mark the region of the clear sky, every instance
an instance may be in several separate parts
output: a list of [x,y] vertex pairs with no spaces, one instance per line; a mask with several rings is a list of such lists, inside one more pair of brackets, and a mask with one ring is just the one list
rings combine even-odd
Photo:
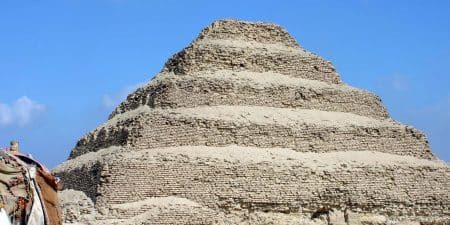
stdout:
[[388,1],[362,0],[338,1],[334,0],[278,1],[192,1],[86,0],[33,1],[0,0],[0,146],[7,147],[12,139],[19,140],[23,149],[32,154],[51,168],[65,160],[78,139],[87,132],[104,122],[111,111],[131,90],[150,79],[158,72],[169,57],[190,43],[205,26],[218,19],[231,18],[278,23],[286,28],[304,48],[316,53],[333,62],[344,81],[354,86],[372,91],[380,96],[394,119],[421,129],[428,135],[433,151],[442,159],[450,162],[450,1],[440,0],[431,1],[407,0]]

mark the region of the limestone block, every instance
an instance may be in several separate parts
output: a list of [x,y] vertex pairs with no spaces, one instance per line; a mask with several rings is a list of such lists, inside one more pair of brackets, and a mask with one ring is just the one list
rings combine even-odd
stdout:
[[331,225],[348,225],[345,218],[344,212],[343,212],[339,210],[331,210],[328,214],[328,224]]
[[385,225],[387,220],[385,216],[379,215],[364,215],[366,216],[361,216],[360,219],[362,225]]

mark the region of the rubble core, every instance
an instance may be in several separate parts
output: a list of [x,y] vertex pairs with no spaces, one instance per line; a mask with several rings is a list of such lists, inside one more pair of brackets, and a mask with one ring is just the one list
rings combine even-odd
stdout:
[[109,120],[81,138],[72,151],[68,160],[53,171],[64,180],[66,190],[61,193],[66,225],[111,224],[226,224],[375,225],[437,225],[450,224],[450,166],[436,158],[432,153],[426,137],[421,131],[392,120],[378,96],[343,83],[331,63],[302,48],[286,30],[275,24],[246,22],[234,20],[220,20],[205,28],[194,42],[168,60],[163,69],[147,84],[135,91],[110,114]]

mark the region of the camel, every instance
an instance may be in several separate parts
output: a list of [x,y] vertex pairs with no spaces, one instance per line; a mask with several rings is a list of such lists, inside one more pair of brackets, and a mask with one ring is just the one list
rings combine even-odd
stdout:
[[18,142],[12,140],[10,149],[0,150],[0,224],[5,225],[62,225],[58,196],[57,193],[61,189],[61,185],[58,179],[44,166],[29,155],[19,152]]

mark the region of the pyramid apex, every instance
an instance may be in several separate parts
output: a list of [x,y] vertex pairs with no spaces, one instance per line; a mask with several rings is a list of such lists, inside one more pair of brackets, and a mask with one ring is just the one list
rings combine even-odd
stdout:
[[299,45],[295,39],[288,33],[286,29],[279,25],[274,23],[264,22],[253,22],[241,20],[233,19],[224,19],[220,20],[215,21],[205,28],[202,31],[196,40],[209,39],[230,39],[246,41],[254,41],[262,43],[271,44],[275,43],[282,44],[292,47],[299,47]]

